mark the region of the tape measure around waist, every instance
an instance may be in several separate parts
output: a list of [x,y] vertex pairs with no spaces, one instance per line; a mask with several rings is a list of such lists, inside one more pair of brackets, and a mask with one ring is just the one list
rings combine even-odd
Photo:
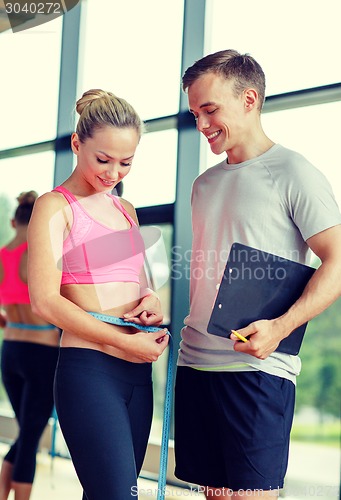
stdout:
[[128,321],[127,321],[122,318],[103,314],[94,312],[88,312],[89,314],[103,322],[104,322],[119,326],[132,326],[142,331],[155,332],[162,330],[164,328],[153,326],[139,325],[135,323]]
[[20,323],[8,321],[6,324],[6,327],[31,330],[51,330],[56,328],[53,324],[48,325],[40,325],[30,324]]
[[[169,338],[168,348],[169,346],[167,371],[163,415],[163,421],[159,468],[159,472],[157,496],[157,500],[164,500],[167,477],[168,451],[169,438],[171,419],[172,400],[173,386],[173,345],[172,338],[169,332],[167,331]],[[128,321],[126,321],[121,318],[94,312],[87,312],[98,320],[118,326],[132,326],[141,331],[154,332],[162,330],[164,328],[152,326],[141,325]]]

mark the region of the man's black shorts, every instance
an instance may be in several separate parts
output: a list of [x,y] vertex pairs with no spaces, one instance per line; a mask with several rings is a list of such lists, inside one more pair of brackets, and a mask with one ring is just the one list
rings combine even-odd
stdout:
[[259,371],[219,372],[203,371],[187,367],[178,367],[177,372],[175,392],[175,441],[176,477],[189,483],[216,488],[228,488],[234,491],[243,490],[277,490],[282,487],[287,467],[289,440],[293,416],[295,397],[295,386],[291,381]]

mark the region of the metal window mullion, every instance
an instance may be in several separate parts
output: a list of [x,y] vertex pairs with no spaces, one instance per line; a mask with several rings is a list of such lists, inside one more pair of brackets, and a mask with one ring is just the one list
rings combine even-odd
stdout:
[[278,111],[309,106],[334,102],[340,102],[341,98],[341,83],[333,84],[309,89],[305,89],[267,97],[264,104],[263,113]]
[[61,184],[72,172],[73,160],[73,154],[70,147],[66,149],[58,147],[58,139],[68,135],[73,131],[72,114],[76,101],[78,65],[79,42],[81,7],[82,2],[79,2],[76,6],[66,13],[63,18],[62,42],[60,64],[60,78],[57,129],[57,142],[55,162],[54,181],[54,186]]

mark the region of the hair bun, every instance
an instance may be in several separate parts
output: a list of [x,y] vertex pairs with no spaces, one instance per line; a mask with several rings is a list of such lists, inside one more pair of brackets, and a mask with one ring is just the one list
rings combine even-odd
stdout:
[[25,192],[21,192],[17,198],[19,205],[26,204],[31,204],[33,205],[38,196],[38,194],[36,191],[32,190]]
[[101,98],[106,95],[108,93],[100,89],[92,89],[83,93],[82,97],[76,102],[76,110],[79,115],[81,115],[85,107],[92,103],[95,100]]

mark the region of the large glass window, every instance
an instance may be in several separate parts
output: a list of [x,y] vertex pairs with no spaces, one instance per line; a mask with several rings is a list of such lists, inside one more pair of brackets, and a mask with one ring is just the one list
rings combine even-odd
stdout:
[[104,2],[101,9],[97,0],[83,0],[82,9],[81,49],[79,75],[79,94],[91,88],[102,88],[112,92],[128,100],[136,109],[144,119],[177,113],[179,104],[181,51],[183,14],[183,0],[172,1],[148,0],[143,2],[136,0],[127,0],[123,2]]
[[1,160],[0,165],[0,192],[7,197],[14,203],[20,192],[24,191],[33,190],[37,191],[39,195],[51,190],[53,187],[54,165],[55,155],[54,150],[40,153],[10,158]]
[[1,92],[0,136],[2,150],[22,145],[46,141],[55,138],[57,121],[61,38],[62,17],[37,27],[14,34],[10,30],[0,34],[1,74],[0,88]]
[[144,134],[137,149],[132,168],[128,175],[123,181],[124,187],[123,197],[130,201],[135,207],[150,206],[175,202],[176,174],[177,146],[177,129],[169,130]]
[[292,0],[282,1],[264,0],[256,4],[253,0],[246,0],[242,2],[233,2],[226,0],[207,0],[206,53],[229,48],[235,49],[243,53],[248,51],[262,65],[267,78],[267,95],[320,86],[341,81],[341,65],[336,62],[339,58],[339,20],[341,16],[341,2],[337,0],[329,0],[325,3],[308,0]]

